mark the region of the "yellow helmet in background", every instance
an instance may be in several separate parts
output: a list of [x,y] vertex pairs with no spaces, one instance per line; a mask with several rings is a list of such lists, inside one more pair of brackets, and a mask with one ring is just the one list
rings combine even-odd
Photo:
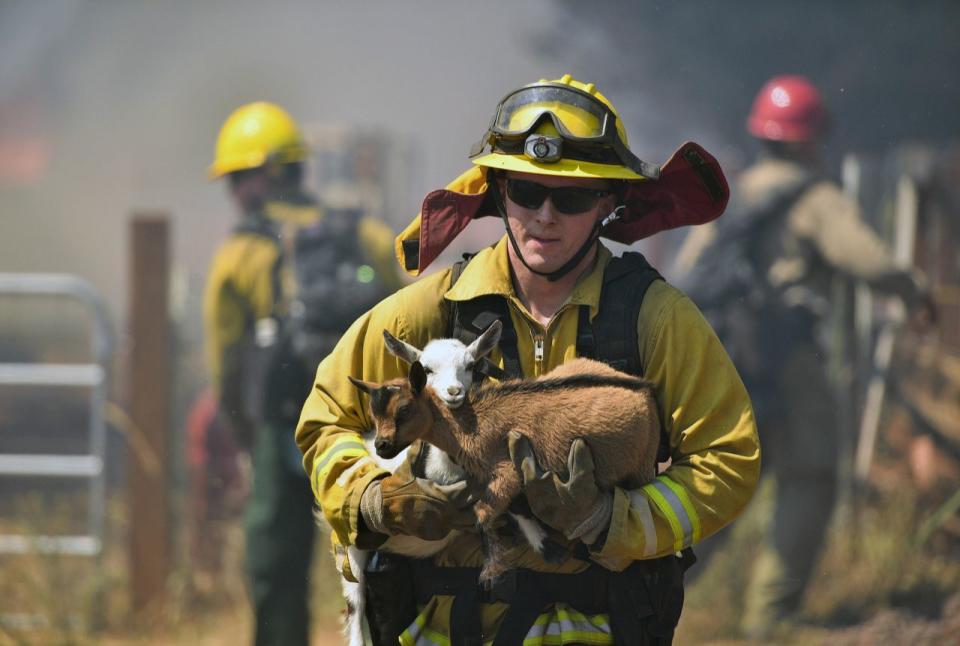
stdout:
[[210,178],[215,179],[232,172],[257,168],[268,162],[285,163],[301,162],[307,159],[309,152],[298,125],[284,109],[272,103],[262,101],[244,105],[234,111],[223,124],[216,143],[215,158],[209,169]]
[[632,180],[655,179],[659,176],[659,168],[638,158],[629,151],[626,132],[614,107],[594,84],[577,81],[568,74],[559,79],[538,81],[507,94],[499,103],[486,133],[470,152],[474,165],[497,169],[565,176]]

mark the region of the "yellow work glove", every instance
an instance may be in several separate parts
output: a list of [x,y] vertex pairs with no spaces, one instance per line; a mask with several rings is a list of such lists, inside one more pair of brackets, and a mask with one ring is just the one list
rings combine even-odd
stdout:
[[414,476],[412,461],[416,459],[412,452],[409,457],[393,474],[368,485],[361,497],[360,513],[368,529],[374,532],[390,536],[398,534],[412,535],[425,540],[438,540],[443,538],[453,529],[469,529],[477,525],[472,507],[475,499],[467,479],[448,485],[440,485],[428,479]]
[[594,475],[595,466],[590,449],[581,438],[573,442],[568,457],[568,478],[564,481],[558,474],[543,470],[537,461],[531,444],[526,437],[516,432],[511,431],[508,439],[511,458],[523,481],[523,487],[532,511],[543,522],[564,534],[568,539],[579,540],[588,545],[593,544],[604,530],[608,528],[612,516],[613,502],[613,492],[598,490]]

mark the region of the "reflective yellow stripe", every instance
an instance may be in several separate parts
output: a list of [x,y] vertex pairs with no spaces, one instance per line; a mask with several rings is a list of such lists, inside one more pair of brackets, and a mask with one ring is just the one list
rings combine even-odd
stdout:
[[693,524],[683,504],[675,491],[664,482],[667,478],[661,474],[653,483],[645,485],[643,489],[654,503],[662,514],[666,518],[674,536],[673,550],[678,551],[691,544],[693,539]]
[[677,483],[668,477],[664,475],[661,480],[672,490],[679,500],[689,519],[692,531],[690,542],[685,544],[685,547],[698,543],[701,537],[701,526],[698,515],[685,489]]
[[422,612],[414,621],[399,637],[399,643],[403,646],[450,646],[450,641],[448,637],[424,625],[426,621],[425,613]]
[[574,643],[601,646],[613,644],[610,627],[606,615],[587,616],[558,603],[553,613],[544,613],[539,616],[523,641],[523,646],[547,646]]
[[448,638],[441,634],[428,628],[425,628],[422,634],[418,636],[414,646],[451,646],[451,642]]
[[336,482],[337,486],[344,488],[346,487],[351,477],[365,465],[372,464],[376,464],[370,456],[364,456],[341,473]]
[[321,482],[328,476],[333,467],[338,461],[333,458],[358,457],[369,455],[366,448],[358,436],[345,435],[336,439],[315,461],[313,473],[313,483],[315,491],[319,491]]
[[[592,646],[614,646],[612,632],[607,614],[588,616],[563,603],[558,603],[550,610],[540,614],[522,642],[523,646],[561,646],[574,643]],[[451,597],[434,597],[420,612],[418,616],[399,637],[400,646],[450,646],[449,604],[438,604],[440,599],[452,602]],[[495,616],[489,612],[492,607],[484,604],[480,606],[483,625]],[[491,646],[493,637],[489,635],[484,639],[484,646]]]
[[651,557],[657,552],[658,544],[656,528],[648,499],[642,495],[640,491],[636,490],[628,491],[628,495],[630,502],[630,509],[634,510],[639,518],[643,529],[644,538],[643,557]]

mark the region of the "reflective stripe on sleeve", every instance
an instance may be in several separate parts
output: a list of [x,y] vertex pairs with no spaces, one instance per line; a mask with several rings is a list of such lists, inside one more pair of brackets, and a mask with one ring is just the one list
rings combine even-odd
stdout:
[[674,551],[679,551],[691,545],[695,540],[699,539],[700,531],[699,520],[686,494],[681,487],[664,475],[660,475],[653,483],[645,485],[643,489],[668,521],[674,536]]
[[337,479],[336,483],[340,488],[345,488],[350,479],[359,469],[368,464],[375,464],[372,458],[367,455],[363,457],[344,471]]
[[643,555],[644,558],[652,557],[657,551],[658,546],[657,539],[656,528],[648,499],[638,490],[633,490],[628,492],[630,503],[630,509],[635,511],[640,520],[643,531],[644,540]]
[[313,482],[315,491],[319,491],[321,482],[326,478],[336,462],[334,458],[355,457],[367,456],[368,453],[364,444],[359,438],[348,435],[338,437],[317,459],[314,464],[313,475]]
[[701,526],[698,515],[687,493],[685,488],[666,476],[662,476],[664,483],[672,490],[679,500],[684,509],[692,527],[691,539],[689,543],[685,543],[685,547],[698,543],[701,537]]

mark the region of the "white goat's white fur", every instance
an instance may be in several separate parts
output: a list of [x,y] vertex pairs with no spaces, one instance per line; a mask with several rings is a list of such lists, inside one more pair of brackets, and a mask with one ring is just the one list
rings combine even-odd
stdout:
[[[500,333],[499,321],[468,346],[456,339],[433,339],[422,350],[384,333],[388,351],[408,363],[419,361],[427,371],[427,383],[447,406],[455,408],[462,404],[473,381],[474,364],[494,348]],[[357,579],[356,583],[341,578],[342,591],[348,607],[344,630],[350,646],[363,646],[364,642],[362,627],[365,615],[365,593],[364,572],[370,553],[350,545],[346,550],[351,571]],[[429,541],[411,536],[399,535],[391,537],[378,549],[417,558],[425,558],[440,552],[458,532],[454,531],[441,540]],[[428,444],[425,472],[427,478],[441,484],[451,484],[464,478],[466,473],[444,452]],[[364,443],[372,459],[381,467],[392,472],[407,458],[408,448],[389,460],[377,456],[372,439],[366,439]]]

